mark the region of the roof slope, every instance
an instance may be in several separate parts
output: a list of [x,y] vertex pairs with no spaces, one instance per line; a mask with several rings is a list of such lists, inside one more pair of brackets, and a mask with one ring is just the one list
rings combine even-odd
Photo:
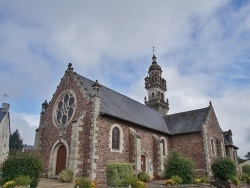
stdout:
[[205,108],[199,109],[196,110],[178,113],[164,116],[164,119],[170,133],[170,134],[174,135],[175,134],[181,134],[186,133],[197,132],[202,131],[202,125],[206,120],[207,115],[209,110],[209,107]]
[[[169,132],[163,118],[163,114],[148,107],[132,99],[112,90],[104,86],[102,86],[100,91],[101,99],[100,110],[101,114],[107,115],[140,125],[144,127],[148,128],[165,133],[169,134]],[[88,94],[91,94],[92,90],[91,86],[95,83],[94,82],[80,75],[76,74],[76,75],[83,84],[83,86]]]

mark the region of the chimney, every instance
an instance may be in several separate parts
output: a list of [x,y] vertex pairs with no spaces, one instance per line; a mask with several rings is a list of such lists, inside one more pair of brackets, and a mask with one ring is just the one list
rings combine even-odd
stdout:
[[7,103],[3,103],[2,106],[2,112],[8,112],[9,110],[10,105]]

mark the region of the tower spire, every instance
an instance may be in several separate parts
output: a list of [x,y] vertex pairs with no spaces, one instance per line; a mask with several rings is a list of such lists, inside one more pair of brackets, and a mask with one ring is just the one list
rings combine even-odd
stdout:
[[145,97],[145,105],[158,111],[166,115],[169,109],[168,98],[166,101],[165,98],[165,93],[167,89],[166,85],[166,81],[162,76],[162,72],[161,67],[157,64],[156,59],[156,57],[154,53],[155,49],[155,47],[153,47],[153,52],[152,63],[150,67],[149,68],[148,74],[145,79],[145,88],[148,92],[148,102]]

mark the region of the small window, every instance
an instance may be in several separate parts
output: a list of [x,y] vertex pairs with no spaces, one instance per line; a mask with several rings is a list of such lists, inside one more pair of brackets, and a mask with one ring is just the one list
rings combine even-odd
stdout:
[[233,149],[233,159],[235,163],[237,159],[235,151]]
[[152,92],[152,97],[154,100],[154,92]]
[[211,139],[211,145],[212,155],[215,155],[214,145],[214,141],[215,140]]
[[164,157],[166,155],[165,142],[163,138],[162,140],[163,148],[163,152],[162,150]]
[[118,128],[116,126],[114,129],[113,127],[112,134],[112,149],[116,149],[119,150],[120,148],[120,132]]

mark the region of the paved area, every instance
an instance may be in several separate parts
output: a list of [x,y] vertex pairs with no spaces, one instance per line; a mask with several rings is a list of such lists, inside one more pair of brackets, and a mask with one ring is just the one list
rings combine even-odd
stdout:
[[56,179],[47,179],[41,178],[38,184],[38,187],[36,188],[74,188],[74,183],[63,183]]
[[[41,178],[40,180],[37,188],[74,188],[74,183],[63,183],[56,179],[47,179]],[[147,188],[154,187],[165,187],[164,184],[165,183],[161,180],[155,180],[147,183]],[[106,187],[104,186],[99,186],[102,187]]]

